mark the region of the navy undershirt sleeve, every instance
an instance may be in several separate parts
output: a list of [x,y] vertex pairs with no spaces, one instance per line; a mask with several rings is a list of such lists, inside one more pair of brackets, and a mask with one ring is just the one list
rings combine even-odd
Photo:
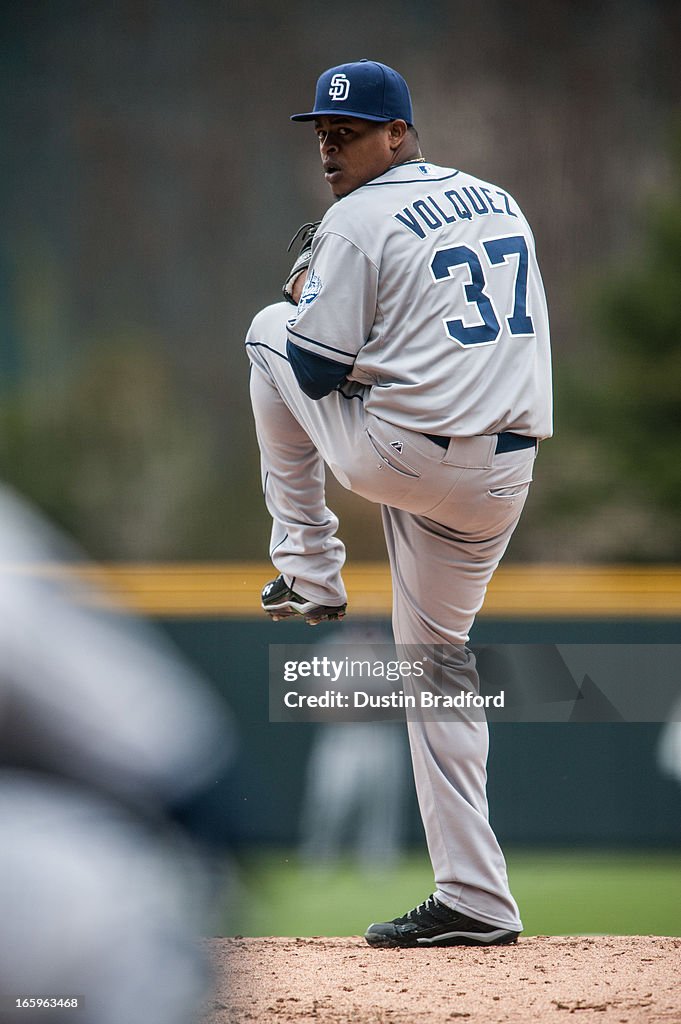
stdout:
[[333,360],[314,354],[295,345],[288,339],[287,344],[287,355],[295,376],[303,393],[314,400],[318,400],[327,395],[344,381],[351,367]]

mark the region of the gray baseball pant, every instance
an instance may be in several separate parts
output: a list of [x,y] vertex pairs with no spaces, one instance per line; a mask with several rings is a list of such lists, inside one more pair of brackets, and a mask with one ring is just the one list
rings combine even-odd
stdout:
[[[270,555],[275,566],[305,599],[334,606],[347,601],[341,573],[346,550],[335,534],[339,522],[325,504],[325,462],[342,485],[381,506],[393,585],[393,629],[396,643],[407,645],[453,645],[452,656],[460,659],[460,686],[467,689],[477,686],[474,657],[463,645],[522,510],[532,476],[535,449],[496,454],[496,436],[452,439],[446,451],[420,433],[394,426],[365,410],[366,387],[349,382],[319,401],[308,399],[299,387],[285,355],[285,332],[247,344],[251,364],[251,396],[261,457],[265,501],[273,521]],[[433,721],[410,716],[408,727],[416,790],[435,878],[437,898],[450,907],[486,923],[511,930],[523,929],[516,904],[510,892],[504,858],[489,821],[486,793],[487,727],[485,720],[447,718]],[[415,692],[412,678],[405,680],[405,692]]]

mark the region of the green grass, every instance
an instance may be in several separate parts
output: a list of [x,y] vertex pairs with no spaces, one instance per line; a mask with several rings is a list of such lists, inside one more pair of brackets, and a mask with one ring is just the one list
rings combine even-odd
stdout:
[[[681,935],[681,853],[657,851],[541,851],[513,850],[506,852],[511,885],[521,910],[526,934],[638,934]],[[402,913],[425,898],[433,889],[431,868],[425,855],[409,855],[388,872],[365,872],[349,861],[326,871],[312,870],[302,865],[292,851],[254,852],[240,858],[231,904],[215,932],[227,935],[346,935],[362,933],[371,920],[385,920]]]
[[538,852],[516,851],[508,856],[509,877],[522,914],[527,934],[632,934],[681,935],[681,854],[676,852],[644,851],[629,852],[613,851]]

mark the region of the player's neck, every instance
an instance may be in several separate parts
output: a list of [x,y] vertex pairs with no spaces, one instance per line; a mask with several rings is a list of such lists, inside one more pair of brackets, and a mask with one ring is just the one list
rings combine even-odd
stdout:
[[406,144],[402,146],[395,152],[391,166],[395,166],[420,160],[423,160],[420,147],[415,141],[408,140]]

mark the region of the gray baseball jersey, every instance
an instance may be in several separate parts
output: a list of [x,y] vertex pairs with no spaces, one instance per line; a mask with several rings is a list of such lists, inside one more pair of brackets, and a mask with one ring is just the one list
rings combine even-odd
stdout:
[[327,211],[313,242],[312,261],[296,317],[288,324],[288,340],[301,351],[346,366],[348,379],[372,386],[366,398],[366,410],[399,427],[450,437],[469,437],[510,431],[542,439],[552,435],[549,330],[545,297],[531,230],[514,199],[506,191],[463,172],[420,160],[399,165],[349,194]]

